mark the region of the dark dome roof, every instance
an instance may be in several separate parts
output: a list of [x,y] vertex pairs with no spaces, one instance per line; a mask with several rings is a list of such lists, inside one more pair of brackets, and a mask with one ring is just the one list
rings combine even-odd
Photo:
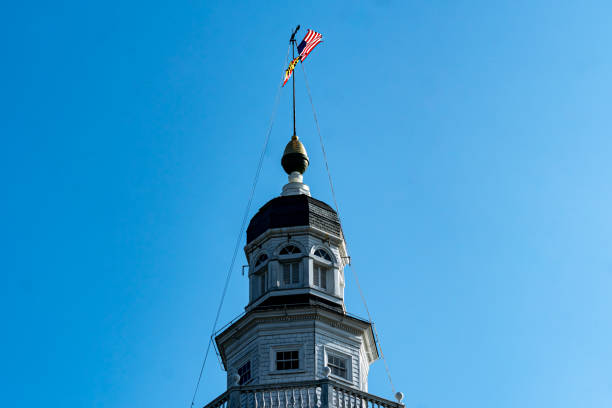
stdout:
[[299,226],[311,226],[334,235],[341,237],[341,225],[337,214],[332,207],[323,202],[306,195],[301,194],[297,195],[281,196],[273,199],[260,208],[256,215],[252,218],[247,229],[247,244],[255,239],[269,229]]

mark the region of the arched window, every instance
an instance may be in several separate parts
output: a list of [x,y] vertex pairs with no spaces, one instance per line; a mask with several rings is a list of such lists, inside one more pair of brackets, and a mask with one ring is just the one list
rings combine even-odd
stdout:
[[318,248],[320,249],[315,250],[314,255],[321,258],[326,260],[333,263],[331,255],[326,251],[322,249]]
[[[293,287],[300,284],[301,279],[300,274],[300,261],[294,257],[290,257],[289,260],[285,260],[281,261],[282,275],[282,280],[281,282],[283,287]],[[280,256],[289,256],[303,253],[297,246],[289,244],[283,247],[279,253]]]
[[279,255],[288,255],[297,254],[301,253],[301,250],[297,247],[293,245],[287,245],[280,251]]
[[268,260],[268,256],[265,254],[263,254],[259,256],[255,264],[255,267],[257,267],[261,265],[267,261]]
[[[313,266],[313,285],[318,288],[323,290],[327,290],[328,288],[333,286],[333,277],[332,270],[329,264],[333,263],[333,259],[329,252],[321,248],[317,248],[314,252],[314,256],[319,259],[319,261],[315,262]],[[328,261],[326,262],[321,262],[320,260]]]

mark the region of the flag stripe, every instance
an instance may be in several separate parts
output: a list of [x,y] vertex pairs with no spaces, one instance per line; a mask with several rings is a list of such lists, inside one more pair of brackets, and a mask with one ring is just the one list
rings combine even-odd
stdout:
[[304,38],[298,47],[299,56],[301,61],[304,61],[308,54],[313,50],[315,46],[322,42],[322,34],[321,34],[309,29],[306,34]]
[[301,60],[303,61],[314,48],[317,45],[321,42],[323,41],[321,40],[317,40],[307,46],[306,46],[301,55]]
[[317,34],[317,33],[313,32],[315,31],[309,30],[309,32],[306,37],[306,41],[308,42],[312,41]]

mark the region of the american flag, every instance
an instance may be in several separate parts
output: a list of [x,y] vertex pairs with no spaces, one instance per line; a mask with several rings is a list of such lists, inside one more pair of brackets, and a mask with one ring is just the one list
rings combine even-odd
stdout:
[[322,34],[316,32],[312,30],[308,29],[306,34],[304,38],[297,48],[302,63],[308,55],[314,48],[317,45],[322,41]]

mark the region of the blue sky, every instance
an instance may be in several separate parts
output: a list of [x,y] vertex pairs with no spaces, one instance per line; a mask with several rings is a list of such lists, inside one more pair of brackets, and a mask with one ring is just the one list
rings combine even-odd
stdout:
[[[347,272],[347,310],[365,316],[352,274],[358,272],[396,387],[406,395],[406,405],[413,408],[464,407],[612,407],[612,128],[610,106],[612,92],[611,5],[605,1],[451,1],[373,2],[54,2],[26,2],[3,5],[0,117],[2,197],[0,201],[2,296],[2,399],[5,406],[94,407],[188,407],[207,341],[267,127],[291,29],[297,24],[323,32],[324,41],[305,62],[354,265]],[[284,90],[251,213],[277,194],[287,179],[278,162],[291,133],[290,92]],[[312,164],[304,177],[315,196],[331,204],[331,194],[300,69],[297,78],[298,133],[308,150]],[[221,319],[222,324],[241,312],[247,301],[247,280],[240,275],[242,252],[233,273]],[[224,374],[213,354],[195,403],[199,407],[224,391]],[[382,361],[371,367],[370,392],[392,397]]]

